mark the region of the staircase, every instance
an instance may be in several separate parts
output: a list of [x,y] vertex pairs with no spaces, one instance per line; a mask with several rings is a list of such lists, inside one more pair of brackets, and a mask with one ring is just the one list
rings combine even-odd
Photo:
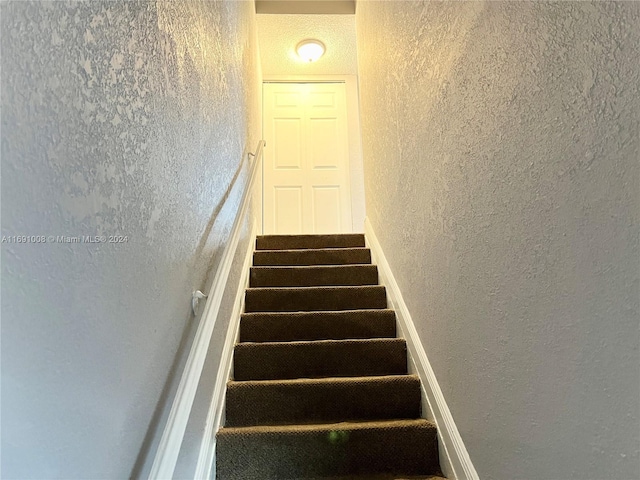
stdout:
[[421,391],[418,376],[407,374],[407,355],[405,341],[396,337],[395,313],[387,308],[385,287],[378,285],[377,267],[371,264],[370,250],[365,248],[364,235],[336,235],[260,236],[257,240],[240,328],[240,337],[234,351],[233,379],[227,386],[225,426],[217,433],[216,470],[218,480],[287,479],[436,479],[439,471],[436,425],[421,418]]

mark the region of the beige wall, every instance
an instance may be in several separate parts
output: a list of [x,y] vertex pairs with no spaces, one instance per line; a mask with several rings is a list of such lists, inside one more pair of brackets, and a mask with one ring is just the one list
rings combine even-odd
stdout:
[[[169,399],[176,382],[167,378],[175,361],[177,376],[195,326],[191,311],[191,292],[197,288],[206,292],[238,206],[237,190],[228,190],[246,152],[254,149],[260,136],[259,73],[253,1],[86,1],[72,2],[1,2],[2,168],[2,235],[125,235],[125,244],[2,243],[2,478],[129,478],[141,448],[152,446],[164,411],[161,396]],[[212,343],[211,359],[217,361],[229,317],[221,314]],[[237,182],[241,187],[246,176],[241,170]],[[229,280],[237,279],[237,267]]]
[[637,478],[640,468],[639,252],[638,248],[640,65],[637,60],[640,41],[640,4],[633,2],[400,2],[361,1],[356,12],[367,213],[396,276],[447,401],[476,468],[483,479],[568,479]]

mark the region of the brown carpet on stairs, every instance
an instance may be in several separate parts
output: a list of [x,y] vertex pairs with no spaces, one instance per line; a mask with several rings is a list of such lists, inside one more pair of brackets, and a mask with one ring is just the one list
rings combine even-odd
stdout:
[[313,477],[313,480],[445,480],[444,477],[433,475],[429,475],[425,476],[421,475],[402,475],[385,474],[381,475],[354,475],[335,477],[337,476],[327,477]]
[[250,274],[250,287],[296,287],[321,286],[378,285],[378,273],[376,265],[356,265],[329,265],[266,267],[252,267]]
[[241,343],[236,346],[234,353],[234,379],[239,380],[257,380],[309,378],[407,374],[406,342],[401,339],[377,339],[324,340],[296,342]]
[[333,339],[386,338],[394,338],[396,334],[396,321],[394,311],[385,309],[362,309],[360,310],[305,312],[268,312],[246,313],[242,315],[240,326],[240,342],[276,342]]
[[395,313],[387,308],[385,288],[378,285],[377,272],[362,234],[348,235],[258,236],[240,327],[239,341],[234,350],[233,379],[227,384],[225,424],[216,435],[216,479],[221,480],[351,479],[376,480],[440,480],[436,426],[421,417],[421,386],[417,376],[408,374],[406,342],[396,336]]
[[365,239],[364,234],[341,234],[339,235],[277,235],[259,236],[256,241],[256,250],[320,249],[333,248],[352,248],[365,247]]
[[310,423],[333,423],[343,421],[356,421],[407,418],[418,418],[420,414],[420,381],[416,375],[395,375],[391,376],[380,376],[314,379],[298,378],[291,380],[247,381],[229,381],[227,393],[226,426],[243,426],[301,424]]
[[329,265],[371,264],[371,257],[370,250],[366,248],[331,248],[329,249],[322,249],[304,250],[300,249],[284,250],[272,250],[256,251],[253,256],[253,266],[296,266]]
[[381,286],[365,285],[367,286],[333,286],[311,287],[276,287],[250,288],[246,290],[245,299],[245,312],[251,312],[317,311],[335,311],[361,309],[385,309],[387,305],[385,288]]

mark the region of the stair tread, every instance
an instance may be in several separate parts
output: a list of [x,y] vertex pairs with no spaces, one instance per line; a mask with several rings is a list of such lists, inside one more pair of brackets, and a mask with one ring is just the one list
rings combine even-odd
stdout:
[[390,430],[412,428],[436,428],[434,423],[425,419],[394,419],[392,420],[364,421],[355,421],[309,424],[281,425],[266,425],[243,427],[224,427],[219,430],[218,435],[245,435],[276,434],[280,433],[287,434],[300,434],[320,432],[330,432],[338,430],[344,431],[381,430]]
[[232,381],[227,384],[226,411],[226,425],[230,426],[310,424],[361,420],[414,419],[421,417],[421,394],[419,378],[415,375],[387,375],[389,376],[333,377],[314,379],[307,379]]
[[370,315],[377,315],[381,314],[388,315],[393,315],[395,319],[395,310],[386,308],[387,309],[359,309],[335,311],[320,311],[298,312],[248,312],[242,313],[242,317],[272,317],[270,318],[284,317],[328,316],[326,317],[335,316],[335,317],[342,316],[347,316],[355,314]]
[[267,250],[256,250],[253,255],[253,266],[274,266],[281,265],[285,266],[302,265],[334,265],[371,264],[371,253],[369,248],[363,247],[350,247],[346,248],[295,249]]
[[419,381],[419,376],[410,374],[402,374],[398,375],[363,376],[359,377],[337,377],[315,378],[284,379],[270,380],[246,380],[242,381],[236,380],[230,380],[227,387],[235,388],[245,386],[264,386],[284,384],[288,384],[292,385],[296,384],[307,385],[322,385],[336,383],[344,384],[370,382],[373,383],[380,383],[393,381],[397,381],[405,379],[408,381]]
[[224,427],[218,433],[216,458],[218,478],[237,480],[277,480],[340,476],[348,478],[356,475],[389,474],[400,472],[404,475],[426,475],[439,473],[436,425],[424,419],[400,420],[395,419],[382,421],[358,421],[276,426]]
[[378,284],[378,271],[377,266],[369,264],[347,264],[345,265],[300,265],[252,266],[250,272],[250,287],[276,287],[299,286],[327,286],[372,285]]
[[365,475],[334,476],[328,477],[309,477],[305,479],[299,479],[302,480],[448,480],[444,477],[435,475],[429,475],[425,476],[421,475],[416,476],[414,475],[392,474],[370,475],[363,474]]
[[257,342],[282,341],[308,341],[328,339],[387,338],[396,338],[396,325],[395,312],[390,309],[362,309],[360,310],[326,311],[292,312],[258,312],[242,314],[240,329],[240,342],[252,341]]
[[316,292],[320,293],[332,291],[342,291],[373,290],[385,290],[385,287],[381,285],[335,285],[329,286],[323,285],[325,286],[299,286],[277,287],[250,287],[245,290],[252,292],[263,292],[270,291],[279,293],[283,293],[296,291],[307,292]]
[[406,343],[403,339],[393,338],[376,338],[368,339],[326,340],[291,342],[248,342],[237,344],[234,351],[234,380],[259,380],[305,378],[350,377],[385,375],[399,375],[407,373]]
[[380,308],[387,308],[386,290],[384,286],[376,285],[361,285],[357,286],[320,286],[298,287],[257,287],[247,288],[245,294],[245,312],[304,311],[334,311],[351,310],[361,308],[371,309]]
[[394,337],[387,338],[375,338],[353,339],[334,339],[303,341],[266,342],[243,342],[236,345],[236,348],[241,347],[247,347],[251,346],[255,348],[265,347],[266,348],[274,346],[291,346],[318,345],[322,344],[329,345],[333,344],[338,345],[377,343],[405,343],[405,339]]
[[256,238],[256,249],[261,250],[267,248],[284,247],[304,249],[317,245],[322,245],[326,248],[335,248],[347,246],[365,246],[365,241],[364,234],[303,234],[299,235],[261,235]]
[[256,250],[256,253],[275,253],[282,254],[286,253],[319,252],[327,252],[336,253],[342,251],[367,251],[371,250],[367,247],[361,246],[363,247],[355,247],[315,248],[293,249],[270,249]]
[[289,270],[318,270],[341,269],[370,268],[377,268],[376,265],[368,264],[351,264],[343,265],[337,264],[339,265],[260,265],[252,266],[251,269],[262,270],[276,270],[280,271]]

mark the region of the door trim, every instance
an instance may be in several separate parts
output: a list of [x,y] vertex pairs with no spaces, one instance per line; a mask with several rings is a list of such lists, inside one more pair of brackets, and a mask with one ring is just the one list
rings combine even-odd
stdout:
[[[351,202],[352,233],[364,233],[365,206],[364,185],[364,176],[359,107],[358,79],[356,75],[263,75],[262,84],[271,83],[345,83],[347,115],[348,141],[349,183]],[[264,113],[261,118],[262,126],[262,132],[264,132]],[[261,98],[264,105],[264,89]]]

